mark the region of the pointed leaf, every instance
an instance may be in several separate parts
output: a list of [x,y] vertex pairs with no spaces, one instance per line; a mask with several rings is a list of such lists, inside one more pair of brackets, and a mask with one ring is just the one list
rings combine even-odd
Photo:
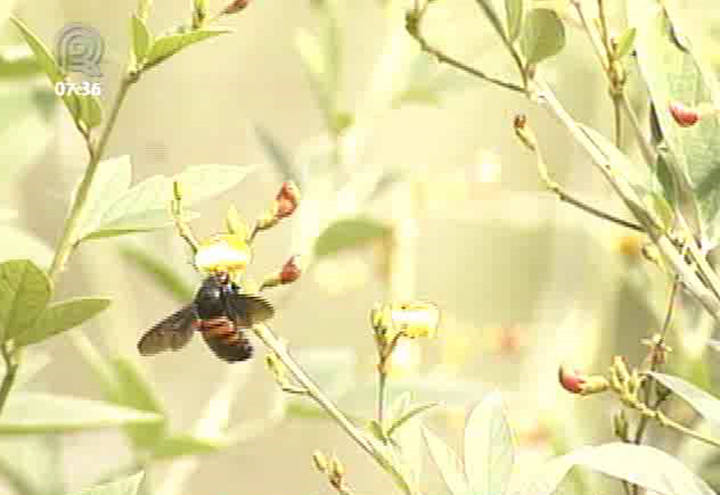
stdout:
[[616,54],[619,59],[627,55],[632,51],[637,31],[635,27],[632,27],[625,30],[621,36],[617,39]]
[[504,40],[506,35],[502,24],[495,8],[493,4],[492,0],[476,0],[476,2],[485,15],[488,20],[491,24],[499,36]]
[[190,165],[181,173],[174,175],[170,180],[179,182],[182,188],[184,204],[190,205],[219,195],[230,190],[241,182],[254,170],[254,166],[244,166],[217,164]]
[[147,55],[146,67],[152,67],[183,50],[187,47],[207,39],[232,32],[231,30],[225,29],[210,29],[204,28],[184,33],[165,35],[154,40]]
[[132,174],[132,166],[129,155],[125,155],[105,160],[99,163],[85,203],[85,211],[80,220],[81,227],[75,241],[82,239],[97,229],[106,210],[124,194],[130,186]]
[[286,151],[269,131],[263,127],[256,125],[254,128],[256,136],[264,151],[275,167],[281,179],[291,181],[301,186],[303,186],[296,172],[294,163]]
[[404,424],[415,417],[425,412],[434,407],[435,407],[441,404],[434,402],[432,403],[422,404],[411,408],[402,415],[396,419],[388,429],[387,434],[388,438],[389,437]]
[[134,54],[138,63],[142,64],[146,57],[152,43],[152,36],[145,22],[141,18],[134,14],[131,19],[131,30]]
[[22,21],[12,16],[11,20],[20,31],[23,37],[35,56],[37,63],[46,74],[53,85],[63,80],[65,75],[50,51],[45,45]]
[[694,409],[704,417],[712,426],[716,434],[720,434],[720,400],[701,389],[679,377],[655,372],[649,374],[684,400]]
[[513,42],[518,38],[521,32],[525,13],[524,8],[524,0],[505,0],[505,4],[507,20],[507,31],[509,40]]
[[162,439],[152,450],[154,459],[166,459],[192,455],[197,455],[215,452],[230,445],[230,441],[223,441],[216,438],[209,439],[186,434],[177,434]]
[[156,423],[163,418],[159,415],[133,409],[117,406],[101,401],[41,393],[16,392],[10,395],[0,420],[0,434],[39,433],[55,433],[87,430],[111,427],[127,424]]
[[340,220],[332,224],[320,235],[315,244],[315,254],[320,257],[325,256],[332,255],[346,249],[361,247],[373,241],[384,238],[389,235],[392,231],[390,227],[374,219],[362,217]]
[[504,413],[502,398],[499,393],[492,393],[472,410],[468,418],[465,430],[465,467],[468,480],[475,495],[490,495],[506,492],[514,461],[514,450],[511,431]]
[[528,64],[535,64],[560,52],[565,44],[565,32],[563,24],[555,11],[548,9],[538,8],[530,11],[525,20],[523,32],[520,44],[522,52],[526,59]]
[[80,495],[137,495],[144,477],[144,473],[140,472],[132,476],[93,487],[87,489],[80,492]]
[[447,487],[453,495],[471,495],[472,491],[463,473],[462,466],[456,454],[447,445],[444,441],[427,428],[423,428],[423,433],[428,449],[435,464],[438,468]]
[[17,345],[24,346],[40,342],[60,333],[80,325],[105,309],[110,305],[111,300],[104,298],[78,298],[50,305],[39,317],[32,328],[18,334],[14,340]]
[[164,406],[158,396],[154,386],[147,378],[135,362],[126,358],[116,358],[112,363],[116,378],[116,385],[109,399],[116,404],[137,410],[155,414],[164,420],[149,424],[128,425],[124,428],[136,448],[148,448],[156,444],[166,431],[166,423],[164,419],[166,415]]
[[11,260],[0,264],[0,337],[5,340],[15,337],[32,326],[47,305],[51,294],[51,284],[46,274],[30,261],[26,260]]

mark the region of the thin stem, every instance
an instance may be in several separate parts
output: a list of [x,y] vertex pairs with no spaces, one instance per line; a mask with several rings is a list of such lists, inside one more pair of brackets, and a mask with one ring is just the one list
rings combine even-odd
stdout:
[[2,413],[8,397],[10,390],[14,384],[17,373],[19,362],[17,354],[10,350],[7,341],[0,346],[0,352],[5,363],[6,371],[1,385],[0,386],[0,414]]
[[612,222],[635,231],[645,233],[644,228],[638,224],[632,222],[615,216],[593,207],[572,196],[568,193],[561,189],[559,185],[556,185],[556,188],[550,189],[558,196],[560,200],[573,205],[595,216]]
[[615,144],[620,150],[622,147],[622,104],[619,98],[614,95],[612,99],[613,104],[614,126],[614,138]]
[[130,87],[135,79],[126,75],[122,80],[110,112],[108,119],[96,145],[88,147],[90,156],[88,165],[76,194],[53,258],[48,274],[51,280],[56,279],[59,273],[64,267],[77,243],[76,237],[84,211],[91,186],[99,164],[104,152],[111,133],[115,125],[120,109]]
[[302,387],[307,391],[307,395],[320,405],[356,443],[359,447],[371,456],[383,469],[390,470],[392,475],[406,495],[413,495],[414,491],[410,485],[391,463],[369,440],[322,391],[295,360],[289,352],[286,345],[273,333],[269,326],[262,324],[258,324],[251,327],[254,333],[277,357]]
[[644,133],[638,118],[631,106],[629,99],[625,91],[623,90],[619,98],[619,103],[630,123],[634,136],[644,160],[649,164],[654,165],[656,153]]
[[380,427],[383,432],[385,432],[384,422],[385,410],[387,398],[387,373],[379,369],[378,376],[378,387],[377,410],[377,420]]
[[447,54],[431,45],[424,36],[421,29],[422,18],[427,6],[422,9],[413,11],[412,15],[408,18],[407,27],[408,32],[419,44],[422,50],[433,56],[441,63],[446,63],[456,68],[481,79],[485,81],[518,93],[526,94],[526,90],[521,86],[516,84],[492,77],[477,69]]

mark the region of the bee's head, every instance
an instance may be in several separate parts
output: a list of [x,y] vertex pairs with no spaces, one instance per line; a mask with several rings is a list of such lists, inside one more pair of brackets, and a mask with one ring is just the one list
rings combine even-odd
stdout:
[[211,275],[204,280],[195,297],[195,301],[196,308],[201,318],[210,318],[223,315],[225,311],[223,294],[227,289],[230,279],[227,272],[218,272]]

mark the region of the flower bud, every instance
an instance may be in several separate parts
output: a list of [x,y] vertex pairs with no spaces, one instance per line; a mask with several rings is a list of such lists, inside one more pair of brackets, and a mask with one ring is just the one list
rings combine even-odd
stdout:
[[624,410],[621,410],[612,417],[614,434],[619,438],[622,439],[628,439],[628,422]]
[[330,462],[329,468],[330,472],[330,479],[339,482],[342,480],[345,474],[345,469],[343,465],[337,457],[333,456]]
[[283,284],[286,284],[294,282],[300,277],[302,273],[301,264],[300,265],[301,258],[298,254],[290,258],[284,265],[279,275],[280,282]]
[[683,127],[687,127],[695,125],[700,118],[700,114],[696,108],[689,107],[679,102],[675,101],[670,103],[669,110],[676,123]]
[[277,210],[275,215],[280,219],[285,218],[293,214],[297,207],[300,199],[300,192],[296,185],[291,181],[283,183],[281,188],[276,197]]
[[322,473],[327,473],[328,463],[326,456],[320,451],[317,450],[312,453],[312,460],[315,467],[318,471]]
[[604,392],[609,388],[610,384],[606,378],[600,375],[585,375],[579,371],[574,369],[569,369],[566,365],[561,365],[559,369],[559,382],[564,389],[571,393],[582,395],[589,395]]
[[401,332],[409,338],[418,338],[422,337],[431,338],[436,335],[440,320],[440,310],[435,304],[415,301],[406,303],[396,303],[392,304],[391,315],[392,324],[396,331]]
[[249,0],[235,0],[223,9],[222,14],[229,15],[237,13],[246,8],[249,4]]

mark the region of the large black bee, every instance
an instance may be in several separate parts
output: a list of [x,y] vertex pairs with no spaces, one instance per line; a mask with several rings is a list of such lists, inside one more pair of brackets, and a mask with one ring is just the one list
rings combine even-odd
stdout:
[[209,348],[221,359],[228,362],[244,361],[252,356],[253,348],[244,331],[248,327],[271,318],[275,312],[272,305],[259,295],[243,294],[227,273],[214,273],[206,278],[198,290],[192,303],[186,306],[162,320],[145,333],[138,343],[139,352],[143,355],[153,355],[166,350],[178,350],[187,344],[196,330],[200,331]]

